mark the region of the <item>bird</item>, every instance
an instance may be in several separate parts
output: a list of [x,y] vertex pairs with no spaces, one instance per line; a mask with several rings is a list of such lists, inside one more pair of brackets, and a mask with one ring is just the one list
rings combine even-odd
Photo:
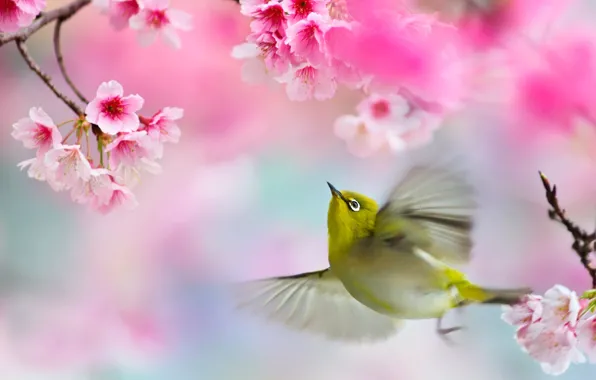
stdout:
[[327,182],[331,194],[327,216],[329,266],[319,270],[287,276],[270,277],[237,283],[237,307],[280,323],[293,330],[306,331],[335,341],[356,342],[374,342],[388,339],[401,331],[406,320],[436,319],[436,331],[442,338],[462,327],[443,328],[440,322],[448,311],[472,304],[490,304],[513,305],[533,291],[527,287],[501,289],[484,287],[472,282],[456,266],[470,262],[473,243],[474,214],[477,208],[476,190],[461,170],[449,165],[418,164],[412,166],[390,191],[388,198],[381,206],[372,198],[354,191],[342,190]]

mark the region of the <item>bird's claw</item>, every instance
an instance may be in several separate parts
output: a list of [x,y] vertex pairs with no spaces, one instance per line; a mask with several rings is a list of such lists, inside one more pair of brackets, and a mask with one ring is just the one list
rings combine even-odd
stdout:
[[439,336],[445,343],[449,345],[453,345],[454,344],[452,340],[448,337],[448,335],[456,331],[465,330],[465,327],[461,326],[457,326],[446,328],[441,327],[442,318],[443,317],[439,318],[438,317],[436,331]]

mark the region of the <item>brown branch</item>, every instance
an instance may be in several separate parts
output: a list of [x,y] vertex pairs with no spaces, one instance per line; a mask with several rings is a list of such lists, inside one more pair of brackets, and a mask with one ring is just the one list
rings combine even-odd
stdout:
[[0,34],[0,46],[12,41],[22,40],[23,41],[27,40],[30,36],[49,23],[60,18],[68,18],[77,12],[82,8],[91,3],[91,0],[76,0],[64,6],[42,14],[29,26],[13,33]]
[[43,72],[37,63],[33,59],[29,53],[25,44],[24,40],[18,39],[17,38],[16,43],[17,47],[21,55],[26,62],[30,69],[36,73],[52,91],[55,95],[59,98],[74,112],[79,116],[85,115],[84,114],[83,110],[78,106],[70,99],[56,88],[51,79],[50,76]]
[[592,287],[596,290],[596,268],[591,266],[589,256],[596,248],[594,244],[596,240],[596,231],[589,234],[567,218],[565,210],[560,207],[557,196],[557,189],[555,185],[551,185],[547,177],[541,172],[539,172],[546,194],[547,201],[552,208],[548,211],[549,218],[563,224],[571,234],[574,241],[571,248],[577,253],[583,266],[588,272],[592,280]]
[[65,80],[70,87],[80,100],[86,104],[90,102],[85,98],[85,97],[78,89],[74,84],[70,78],[65,67],[62,53],[60,40],[61,30],[62,23],[72,16],[74,14],[70,14],[63,17],[58,18],[55,25],[53,41],[54,43],[54,49],[59,68]]

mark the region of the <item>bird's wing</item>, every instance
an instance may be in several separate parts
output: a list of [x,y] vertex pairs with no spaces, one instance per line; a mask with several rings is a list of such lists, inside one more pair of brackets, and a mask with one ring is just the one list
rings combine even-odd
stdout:
[[450,264],[464,263],[469,261],[472,247],[471,232],[473,225],[472,217],[476,207],[474,187],[466,179],[464,173],[451,166],[414,166],[392,190],[388,199],[378,212],[375,227],[375,235],[389,241],[397,241],[403,239],[427,252],[435,258]]
[[281,323],[292,329],[312,332],[333,340],[348,341],[378,341],[386,339],[398,331],[402,322],[380,314],[365,306],[351,296],[340,281],[329,269],[318,271],[291,276],[271,278],[245,282],[237,285],[238,307]]

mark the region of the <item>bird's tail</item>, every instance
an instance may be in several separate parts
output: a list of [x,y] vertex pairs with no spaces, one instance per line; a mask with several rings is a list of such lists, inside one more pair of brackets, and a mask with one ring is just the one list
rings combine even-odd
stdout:
[[499,304],[504,305],[512,305],[520,302],[525,295],[532,293],[532,289],[526,287],[522,288],[497,289],[493,288],[486,288],[478,286],[469,282],[466,284],[460,284],[456,285],[459,291],[460,296],[463,298],[465,303]]
[[449,286],[456,288],[462,301],[461,305],[474,303],[489,304],[513,305],[521,301],[524,296],[532,293],[532,289],[527,287],[503,289],[487,288],[479,286],[469,281],[463,273],[447,266],[444,273],[449,279]]

